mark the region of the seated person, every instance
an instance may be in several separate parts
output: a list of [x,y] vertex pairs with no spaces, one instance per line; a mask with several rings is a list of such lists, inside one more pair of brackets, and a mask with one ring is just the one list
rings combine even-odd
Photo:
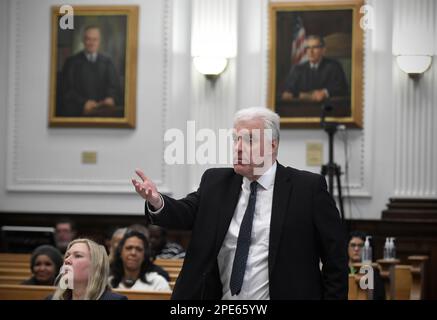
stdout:
[[154,259],[179,259],[177,258],[183,259],[185,256],[185,252],[182,246],[178,244],[173,242],[169,242],[167,239],[167,234],[166,229],[160,227],[156,225],[149,225],[150,239],[151,246]]
[[311,35],[305,38],[305,50],[307,61],[297,65],[292,66],[287,78],[285,86],[285,90],[280,98],[284,101],[290,101],[296,98],[319,102],[332,97],[343,96],[347,96],[349,90],[345,74],[341,65],[338,61],[325,57],[326,51],[325,40],[319,35]]
[[[144,234],[148,240],[149,238],[149,232],[147,228],[141,225],[134,224],[126,228],[119,228],[115,230],[112,236],[110,249],[109,256],[110,266],[113,263],[117,246],[125,234],[130,231],[137,231]],[[153,260],[151,263],[152,272],[153,270],[162,276],[168,281],[170,281],[169,273],[161,267],[153,263]]]
[[54,285],[54,281],[63,263],[62,255],[59,250],[52,246],[48,245],[43,245],[36,248],[33,252],[31,256],[31,267],[32,277],[25,281],[20,284],[27,285],[43,285],[50,286]]
[[[362,249],[365,242],[366,234],[362,232],[358,231],[354,231],[349,234],[348,250],[350,274],[355,274],[359,272],[353,265],[355,263],[360,263],[362,260]],[[373,268],[374,276],[374,283],[373,300],[385,300],[385,287],[378,268]]]
[[[144,234],[144,235],[149,242],[150,244],[150,234],[149,230],[146,226],[139,224],[134,224],[127,227],[127,232],[134,231],[136,231]],[[168,282],[170,281],[170,277],[167,271],[160,266],[155,264],[153,261],[155,259],[151,260],[152,267],[151,265],[151,270],[156,272],[165,278]]]
[[150,249],[149,242],[143,233],[136,231],[128,231],[119,244],[115,253],[114,261],[111,265],[111,276],[108,281],[112,288],[123,289],[128,289],[148,291],[172,291],[166,279],[155,271],[151,262]]
[[61,252],[63,254],[65,253],[66,249],[69,244],[76,236],[76,230],[75,223],[71,220],[67,218],[68,219],[63,219],[56,222],[55,227],[55,242],[56,246]]
[[91,240],[87,239],[76,239],[69,244],[64,258],[64,265],[61,272],[58,277],[58,282],[56,292],[48,299],[57,300],[125,300],[127,297],[110,291],[108,284],[109,268],[109,260],[105,248]]
[[113,232],[110,243],[109,254],[109,260],[110,264],[112,263],[114,258],[116,249],[119,243],[123,237],[127,230],[127,228],[118,228]]

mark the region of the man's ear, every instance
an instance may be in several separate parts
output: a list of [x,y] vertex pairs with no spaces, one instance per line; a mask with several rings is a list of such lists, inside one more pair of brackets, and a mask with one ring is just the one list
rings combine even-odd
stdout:
[[274,139],[272,141],[272,152],[273,154],[277,154],[278,148],[278,140]]

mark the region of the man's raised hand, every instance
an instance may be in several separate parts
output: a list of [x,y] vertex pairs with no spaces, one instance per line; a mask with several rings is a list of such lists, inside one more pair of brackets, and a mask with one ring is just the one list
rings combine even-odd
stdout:
[[137,175],[141,178],[141,181],[137,181],[134,177],[132,180],[132,184],[134,185],[136,191],[141,197],[147,201],[156,209],[160,209],[163,205],[161,197],[157,189],[155,184],[148,178],[145,175],[140,169],[136,169],[135,171]]

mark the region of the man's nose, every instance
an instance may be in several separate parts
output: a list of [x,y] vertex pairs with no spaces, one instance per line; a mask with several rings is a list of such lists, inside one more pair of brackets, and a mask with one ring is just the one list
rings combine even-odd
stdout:
[[133,255],[137,255],[135,254],[139,253],[139,250],[135,248],[133,248],[129,250],[129,254]]
[[67,265],[71,265],[72,263],[71,256],[67,257],[64,261],[64,264]]
[[236,150],[241,151],[242,149],[242,138],[238,138],[235,143],[235,148]]

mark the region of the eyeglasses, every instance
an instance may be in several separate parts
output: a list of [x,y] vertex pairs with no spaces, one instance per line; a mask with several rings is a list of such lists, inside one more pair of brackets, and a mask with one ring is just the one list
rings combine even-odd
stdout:
[[233,134],[232,137],[234,143],[238,142],[240,139],[244,142],[243,143],[251,145],[254,141],[254,137],[251,135],[246,135],[238,136],[235,134]]
[[358,243],[360,244],[356,243],[351,243],[348,245],[352,248],[361,248],[365,245],[362,243]]

